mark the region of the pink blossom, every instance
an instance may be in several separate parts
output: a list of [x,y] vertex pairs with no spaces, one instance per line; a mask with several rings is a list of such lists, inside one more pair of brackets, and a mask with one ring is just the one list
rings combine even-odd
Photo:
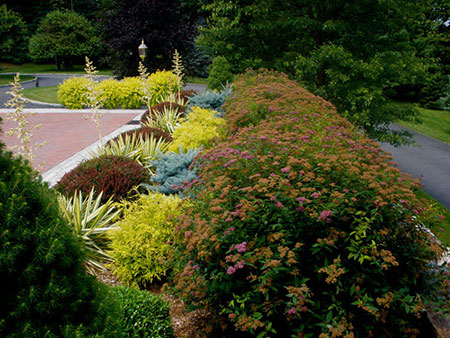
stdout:
[[242,269],[244,267],[244,263],[246,263],[242,260],[238,262],[237,262],[235,266],[236,269]]
[[280,170],[284,173],[289,173],[291,169],[289,166],[284,168],[283,168]]
[[327,220],[327,223],[328,221],[329,223],[328,218],[332,216],[333,212],[330,210],[326,210],[328,211],[322,211],[319,217],[318,216],[318,220]]
[[295,209],[298,211],[299,211],[303,212],[305,209],[303,206],[300,206]]
[[226,163],[222,166],[225,167],[225,168],[236,162],[238,160],[233,159],[231,160],[230,160]]
[[320,193],[316,192],[313,192],[311,195],[311,197],[315,198],[319,198],[320,197]]
[[307,200],[306,199],[305,197],[298,197],[297,200],[298,201],[301,203],[303,203]]
[[296,308],[295,307],[291,307],[288,311],[288,314],[291,315],[295,314],[296,312]]
[[234,249],[238,249],[236,250],[240,253],[247,251],[246,250],[247,241],[246,243],[245,241],[240,244],[236,244],[234,247]]
[[284,208],[284,206],[281,202],[277,201],[276,200],[275,206],[279,208]]
[[398,201],[402,204],[407,204],[407,201],[402,199],[403,200]]
[[227,270],[227,274],[230,275],[234,274],[236,271],[236,270],[233,266],[229,266]]

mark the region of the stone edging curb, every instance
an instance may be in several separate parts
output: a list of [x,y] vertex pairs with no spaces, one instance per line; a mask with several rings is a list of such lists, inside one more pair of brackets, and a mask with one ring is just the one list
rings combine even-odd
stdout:
[[[30,83],[37,80],[37,76],[30,74],[35,77],[34,78],[34,79],[29,80],[25,81],[21,81],[20,84],[23,84]],[[0,73],[0,75],[14,75],[17,73]],[[0,85],[0,88],[11,86],[11,84],[2,84],[4,85]]]

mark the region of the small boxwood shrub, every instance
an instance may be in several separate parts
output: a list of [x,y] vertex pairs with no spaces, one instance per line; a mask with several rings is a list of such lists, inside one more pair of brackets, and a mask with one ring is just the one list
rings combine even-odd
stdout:
[[144,186],[154,191],[157,191],[164,194],[171,194],[178,193],[183,185],[189,183],[198,178],[195,171],[196,170],[190,167],[198,153],[198,149],[189,149],[185,154],[180,147],[179,152],[180,153],[170,152],[165,155],[161,154],[157,156],[157,160],[151,162],[156,169],[156,174],[151,178],[151,182],[156,183],[156,186],[152,186],[144,184]]
[[149,118],[153,118],[156,114],[160,114],[163,113],[164,109],[174,109],[178,112],[183,116],[186,111],[186,107],[182,105],[172,102],[162,102],[158,104],[157,104],[152,107],[151,108],[149,112],[148,110],[142,115],[141,120],[140,119],[141,124],[145,124],[148,120]]
[[117,319],[120,312],[114,300],[108,293],[105,287],[87,275],[82,263],[84,259],[80,244],[73,234],[71,229],[60,214],[55,192],[48,187],[31,167],[19,158],[15,158],[0,145],[0,275],[3,289],[0,310],[0,337],[7,337],[117,337],[120,332],[120,323]]
[[89,82],[88,78],[82,77],[73,77],[63,81],[60,85],[59,83],[57,93],[58,101],[65,106],[70,109],[81,109],[87,105],[88,101],[87,97],[88,91],[87,86]]
[[111,245],[110,255],[114,258],[113,268],[116,275],[122,280],[129,285],[143,287],[150,285],[155,279],[160,280],[164,278],[168,270],[172,268],[173,262],[167,258],[173,239],[174,226],[173,219],[180,214],[180,200],[174,196],[166,196],[155,192],[148,195],[141,195],[132,202],[124,201],[121,205],[123,212],[123,219],[117,223],[117,230],[110,231]]
[[[359,132],[326,101],[309,93],[283,74],[262,71],[246,73],[235,82],[235,92],[225,109],[229,136],[204,153],[195,164],[201,179],[188,190],[192,205],[178,218],[175,259],[178,264],[174,290],[192,307],[209,309],[212,313],[210,326],[221,332],[213,332],[212,336],[343,337],[403,337],[419,334],[420,318],[425,306],[432,304],[434,308],[449,311],[449,277],[430,268],[429,263],[437,258],[442,249],[425,230],[423,225],[432,225],[436,217],[425,203],[417,200],[412,190],[419,184],[409,176],[392,167],[390,157],[381,151],[378,144]],[[255,106],[261,109],[256,123],[249,123],[248,116]]]
[[159,296],[154,295],[149,292],[137,290],[129,287],[121,286],[112,288],[113,292],[120,301],[122,308],[123,333],[128,337],[157,338],[170,338],[174,337],[172,325],[169,312],[169,304]]
[[134,187],[144,182],[149,180],[149,172],[145,167],[127,157],[106,155],[84,161],[71,171],[65,174],[55,187],[59,191],[67,196],[73,196],[75,190],[79,190],[87,196],[93,187],[98,192],[103,192],[102,201],[104,203],[112,196],[114,201],[119,201],[127,196],[128,192]]
[[175,130],[173,134],[173,142],[168,149],[171,151],[177,151],[181,148],[186,150],[194,148],[200,148],[200,147],[208,144],[210,140],[219,135],[219,128],[225,123],[224,119],[216,116],[217,112],[213,110],[196,107],[193,107],[186,120],[182,121],[178,127]]
[[219,92],[211,91],[207,91],[203,93],[198,94],[190,98],[189,103],[187,107],[187,112],[189,113],[193,107],[199,107],[207,109],[215,110],[219,112],[223,112],[222,106],[227,98],[231,93],[230,89],[226,89]]
[[136,134],[137,137],[141,136],[144,137],[154,135],[152,136],[156,139],[161,139],[161,138],[168,143],[171,143],[173,140],[172,136],[169,134],[160,129],[147,127],[140,127],[140,128],[132,130],[127,131],[122,133],[111,140],[108,143],[116,141],[121,137],[123,138],[127,135],[132,136],[130,135]]
[[220,90],[228,83],[232,83],[233,79],[233,75],[231,71],[231,66],[224,56],[217,56],[212,62],[209,68],[209,73],[207,81],[208,89],[215,90]]

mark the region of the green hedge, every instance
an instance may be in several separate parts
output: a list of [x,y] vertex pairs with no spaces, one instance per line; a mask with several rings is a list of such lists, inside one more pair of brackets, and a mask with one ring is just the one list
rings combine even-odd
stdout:
[[448,285],[443,273],[430,269],[428,263],[439,255],[440,248],[423,229],[422,224],[431,225],[437,217],[424,203],[417,200],[413,191],[419,185],[411,177],[392,167],[390,158],[380,147],[338,114],[330,103],[308,92],[282,74],[264,71],[250,72],[237,78],[232,99],[225,104],[225,117],[228,136],[221,139],[196,162],[200,181],[187,192],[194,204],[177,220],[175,260],[178,264],[174,290],[192,308],[203,308],[211,311],[211,322],[205,323],[206,329],[216,329],[215,336],[226,336],[329,337],[410,336],[418,332],[423,306],[435,301],[435,306],[448,309]]

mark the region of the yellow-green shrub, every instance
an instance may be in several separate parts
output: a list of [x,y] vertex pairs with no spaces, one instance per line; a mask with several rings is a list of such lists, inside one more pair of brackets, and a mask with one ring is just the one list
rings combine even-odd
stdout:
[[177,77],[177,76],[170,71],[157,71],[151,74],[150,75],[147,81],[149,82],[152,93],[152,98],[150,104],[152,106],[163,101],[167,101],[166,99],[171,93],[175,93],[182,89]]
[[144,94],[142,90],[142,85],[140,80],[136,77],[130,77],[124,78],[121,82],[121,89],[122,95],[120,100],[122,108],[126,109],[139,108],[145,104],[143,97]]
[[98,83],[96,87],[100,94],[101,105],[103,108],[112,109],[116,108],[120,106],[123,95],[122,83],[114,79],[107,79]]
[[179,198],[155,193],[147,195],[142,195],[132,202],[125,201],[121,204],[124,214],[123,219],[117,223],[118,229],[111,232],[111,250],[110,254],[114,259],[114,271],[117,276],[129,285],[144,287],[149,284],[155,279],[161,279],[172,266],[167,257],[173,238],[174,227],[173,220],[180,215]]
[[80,109],[86,106],[88,102],[87,97],[88,90],[87,87],[89,80],[83,77],[75,77],[64,80],[58,87],[57,93],[58,101],[65,106],[70,109]]
[[184,121],[175,130],[172,136],[173,138],[173,142],[168,151],[179,151],[180,144],[184,150],[195,148],[205,145],[214,137],[218,136],[220,126],[224,124],[224,119],[216,116],[217,112],[213,110],[205,109],[198,107],[194,107]]

